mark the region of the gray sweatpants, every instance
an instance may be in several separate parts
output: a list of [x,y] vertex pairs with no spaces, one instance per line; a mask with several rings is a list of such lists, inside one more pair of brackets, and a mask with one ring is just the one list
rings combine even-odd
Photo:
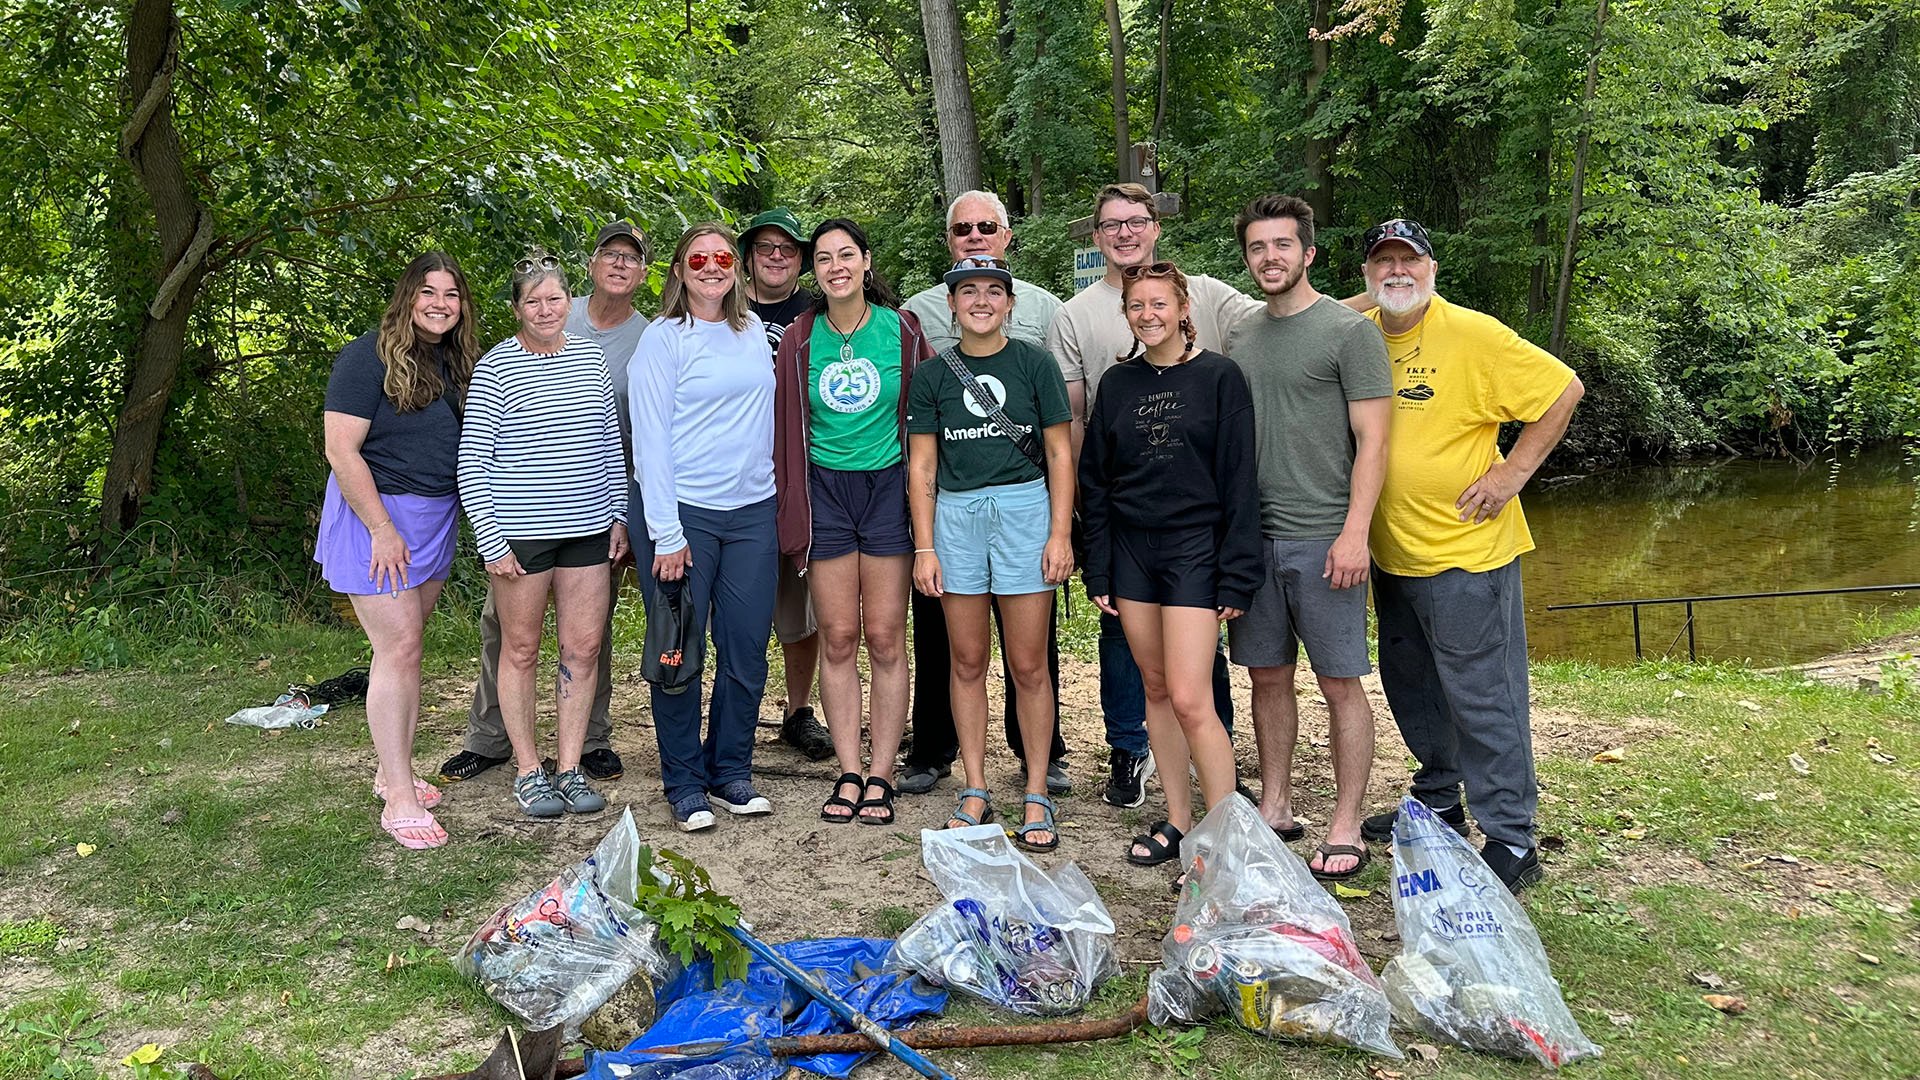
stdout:
[[1455,569],[1430,577],[1407,577],[1376,571],[1373,585],[1379,636],[1379,668],[1385,694],[1402,737],[1420,765],[1412,780],[1412,794],[1433,807],[1455,805],[1462,782],[1475,820],[1490,840],[1530,848],[1538,793],[1530,733],[1529,684],[1520,563],[1517,559],[1500,568],[1479,573]]
[[[490,587],[482,613],[481,630],[482,647],[481,668],[474,694],[463,749],[488,757],[503,758],[513,756],[500,711],[497,687],[497,670],[501,647],[501,632],[493,594]],[[609,569],[610,598],[593,703],[582,752],[610,748],[611,654],[613,615],[627,571],[624,565],[616,572]]]

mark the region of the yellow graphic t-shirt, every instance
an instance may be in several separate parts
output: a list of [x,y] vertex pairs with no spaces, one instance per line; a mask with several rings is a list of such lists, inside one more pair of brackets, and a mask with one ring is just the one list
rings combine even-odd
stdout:
[[[1384,571],[1405,576],[1430,576],[1455,568],[1476,572],[1497,569],[1535,547],[1517,496],[1495,518],[1478,524],[1460,521],[1456,499],[1502,457],[1496,443],[1501,422],[1538,420],[1570,384],[1575,374],[1564,363],[1488,315],[1452,304],[1435,295],[1421,323],[1404,334],[1386,334],[1394,391],[1385,480],[1373,519],[1370,539],[1373,559]],[[1379,323],[1378,309],[1369,316]]]

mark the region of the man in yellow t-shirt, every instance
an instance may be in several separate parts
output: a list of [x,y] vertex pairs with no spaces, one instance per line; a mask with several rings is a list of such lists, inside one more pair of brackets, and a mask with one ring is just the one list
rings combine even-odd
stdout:
[[[1394,389],[1386,474],[1370,530],[1381,679],[1396,724],[1419,764],[1411,793],[1464,834],[1461,785],[1487,842],[1481,854],[1503,882],[1515,891],[1542,876],[1532,834],[1538,796],[1529,725],[1527,654],[1519,556],[1535,547],[1516,495],[1561,439],[1584,389],[1570,368],[1490,316],[1452,304],[1433,293],[1437,264],[1427,232],[1418,222],[1395,218],[1365,234],[1365,281],[1388,346]],[[1367,818],[1362,833],[1378,841],[1391,837],[1394,811]],[[1508,457],[1497,449],[1498,426],[1511,420],[1525,424]]]

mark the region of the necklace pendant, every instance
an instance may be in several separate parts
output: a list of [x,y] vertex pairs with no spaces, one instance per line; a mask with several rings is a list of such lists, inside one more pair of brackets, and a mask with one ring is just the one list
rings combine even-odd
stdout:
[[854,352],[849,341],[842,344],[840,348],[840,358],[843,363],[851,363],[854,358]]

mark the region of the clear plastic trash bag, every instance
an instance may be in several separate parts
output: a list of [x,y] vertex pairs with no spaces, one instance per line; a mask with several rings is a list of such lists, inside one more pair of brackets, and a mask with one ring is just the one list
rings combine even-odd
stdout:
[[922,831],[923,862],[945,899],[898,936],[886,969],[913,971],[935,985],[960,990],[1018,1013],[1047,1017],[1082,1011],[1099,983],[1119,972],[1113,951],[1114,923],[1087,876],[1071,862],[1050,873],[1039,868],[1014,847],[999,825]]
[[225,723],[241,726],[252,726],[267,730],[277,730],[295,727],[312,730],[330,709],[329,703],[312,703],[306,693],[290,688],[287,692],[279,695],[273,705],[240,709],[226,718]]
[[1357,947],[1347,916],[1299,858],[1288,850],[1245,798],[1232,793],[1182,841],[1181,854],[1188,876],[1162,949],[1162,965],[1149,980],[1149,1018],[1155,1023],[1198,1022],[1223,1012],[1245,1028],[1266,1036],[1353,1047],[1397,1059],[1404,1056],[1390,1036],[1391,1012],[1380,985]]
[[1406,798],[1400,806],[1393,833],[1394,909],[1402,952],[1387,964],[1382,976],[1397,1021],[1415,1031],[1459,1046],[1554,1067],[1602,1053],[1600,1047],[1587,1039],[1567,1009],[1541,943],[1523,908],[1464,839],[1416,799]]
[[560,1025],[575,1026],[643,968],[660,983],[678,971],[678,962],[658,943],[656,927],[634,907],[637,862],[641,844],[629,809],[589,856],[570,867],[543,888],[495,911],[466,942],[455,959],[456,969],[478,981],[486,992],[536,1031]]

